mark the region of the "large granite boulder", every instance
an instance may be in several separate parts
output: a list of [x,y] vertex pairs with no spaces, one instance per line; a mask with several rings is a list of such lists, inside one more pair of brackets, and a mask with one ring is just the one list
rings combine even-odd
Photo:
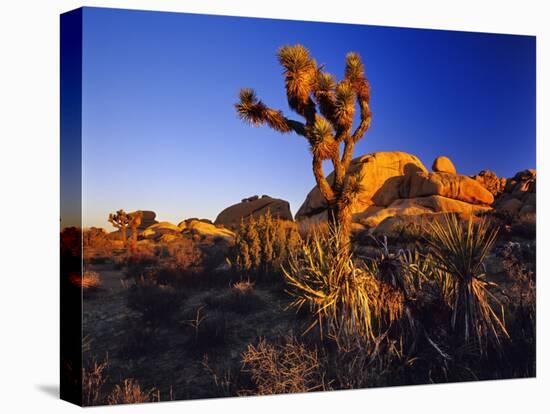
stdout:
[[455,167],[451,160],[448,157],[444,156],[438,156],[434,161],[432,165],[432,171],[435,172],[440,172],[452,174],[456,174],[457,172]]
[[273,198],[264,194],[262,197],[255,196],[244,199],[240,202],[225,209],[218,215],[214,223],[217,225],[222,225],[229,228],[234,228],[240,225],[241,220],[251,217],[258,217],[266,214],[268,210],[274,218],[293,221],[289,203],[285,200]]
[[[362,212],[372,205],[387,206],[395,200],[400,198],[399,191],[402,181],[405,177],[413,175],[419,172],[427,172],[426,168],[416,156],[402,152],[378,152],[357,157],[351,161],[348,173],[354,174],[359,173],[363,178],[362,182],[363,188],[353,208],[354,213]],[[323,213],[326,209],[326,203],[316,185],[309,193],[296,215],[296,220],[304,220]],[[334,172],[328,176],[328,180],[331,184],[334,179]]]

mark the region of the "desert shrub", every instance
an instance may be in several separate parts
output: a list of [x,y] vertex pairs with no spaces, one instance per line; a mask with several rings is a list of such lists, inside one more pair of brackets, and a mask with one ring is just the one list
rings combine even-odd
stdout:
[[427,235],[427,241],[436,266],[448,276],[448,293],[452,310],[451,328],[466,344],[473,340],[482,354],[486,350],[487,340],[491,340],[496,345],[500,345],[500,338],[508,335],[504,322],[502,305],[495,294],[499,288],[497,284],[488,280],[485,273],[484,262],[493,246],[497,235],[497,230],[490,227],[490,221],[485,218],[481,218],[476,222],[471,218],[465,223],[454,215],[446,215],[444,220],[430,223],[430,231]]
[[402,309],[402,297],[398,291],[391,286],[380,282],[375,275],[376,269],[364,263],[357,265],[348,249],[342,249],[337,229],[327,235],[315,234],[313,238],[302,243],[291,256],[288,267],[283,270],[288,287],[288,291],[294,298],[291,306],[299,309],[306,304],[315,316],[315,320],[310,327],[318,326],[322,337],[324,332],[344,348],[349,348],[352,344],[374,340],[382,329],[385,321],[391,322],[400,316]]
[[413,222],[399,221],[392,225],[387,235],[391,242],[398,243],[413,243],[422,240],[425,234],[426,229],[424,224]]
[[257,220],[252,217],[242,221],[236,236],[235,244],[230,255],[230,261],[239,273],[246,276],[259,278],[278,273],[292,251],[298,246],[300,238],[295,224],[286,220],[273,219],[269,211],[264,216],[260,216]]
[[83,405],[88,406],[103,404],[103,397],[102,390],[106,380],[104,372],[108,365],[108,357],[106,357],[101,363],[96,360],[91,361],[89,365],[82,368],[82,399]]
[[140,385],[136,380],[129,378],[131,379],[125,379],[121,384],[117,384],[112,391],[107,397],[107,402],[109,405],[124,404],[133,404],[149,402],[159,401],[157,389],[143,390]]
[[139,245],[127,253],[127,254],[123,259],[122,265],[126,266],[125,273],[126,277],[131,279],[138,280],[149,270],[153,268],[158,264],[159,260],[155,252],[155,250],[152,246],[144,245]]
[[536,239],[536,214],[525,214],[519,215],[515,221],[511,224],[510,233],[512,237],[534,240]]
[[177,313],[182,302],[182,297],[171,286],[161,285],[147,279],[141,279],[127,291],[127,306],[131,309],[139,312],[145,321],[156,325],[170,322]]
[[189,344],[193,350],[200,352],[207,349],[224,345],[228,339],[227,324],[227,317],[226,313],[215,309],[211,310],[205,311],[204,307],[197,307],[187,319],[183,321],[184,325],[189,336]]
[[120,334],[120,346],[118,350],[119,355],[124,357],[125,359],[138,357],[139,358],[152,353],[161,351],[163,345],[160,339],[160,328],[157,326],[149,324],[144,324],[141,319],[136,320],[129,317],[125,322],[125,329]]
[[317,350],[309,350],[294,337],[290,336],[285,338],[282,344],[269,344],[265,339],[261,339],[257,345],[249,344],[247,348],[242,355],[243,371],[249,373],[256,389],[244,391],[246,393],[263,395],[287,393],[295,393],[326,390],[331,388],[325,377],[324,362]]
[[229,289],[225,289],[220,293],[214,293],[204,298],[203,301],[210,309],[220,309],[237,313],[246,314],[261,308],[264,304],[264,302],[254,289],[254,283],[247,281],[240,281],[234,283]]
[[171,259],[176,268],[182,271],[187,271],[199,268],[201,267],[203,257],[203,253],[197,245],[190,237],[184,237],[181,239],[164,246],[163,256]]
[[201,363],[203,369],[211,378],[214,388],[214,396],[219,397],[231,397],[239,394],[241,378],[240,373],[240,369],[236,369],[229,367],[216,368],[211,365],[208,354],[204,354]]
[[536,354],[536,281],[535,266],[530,260],[531,253],[530,248],[516,242],[507,242],[500,254],[502,258],[505,271],[509,280],[510,285],[507,291],[508,299],[507,328],[513,340],[509,350],[510,358],[516,367],[520,367],[521,371],[514,373],[514,376],[533,376],[537,373],[535,368]]

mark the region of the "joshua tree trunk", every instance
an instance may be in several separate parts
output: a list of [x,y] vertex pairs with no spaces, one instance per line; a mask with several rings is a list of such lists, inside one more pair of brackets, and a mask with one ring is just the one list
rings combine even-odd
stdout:
[[120,229],[121,235],[121,239],[123,243],[126,243],[127,235],[127,229],[125,225],[123,227],[122,225]]
[[339,247],[342,249],[348,249],[351,245],[351,227],[352,221],[351,206],[340,203],[335,203],[328,208],[328,222],[331,233],[337,236],[339,240]]

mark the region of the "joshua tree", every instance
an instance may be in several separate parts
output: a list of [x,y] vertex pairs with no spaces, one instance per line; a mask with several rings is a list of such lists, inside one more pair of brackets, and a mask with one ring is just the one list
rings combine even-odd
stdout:
[[141,225],[142,221],[143,214],[142,211],[137,211],[128,214],[128,226],[130,227],[131,233],[131,249],[134,249],[136,247],[137,239],[137,230],[140,225]]
[[[258,99],[254,91],[248,88],[240,89],[240,100],[235,106],[240,118],[254,126],[265,124],[277,131],[283,133],[293,132],[307,139],[311,149],[313,173],[319,190],[327,203],[329,223],[333,229],[337,228],[343,245],[348,246],[351,229],[352,205],[354,199],[361,187],[361,177],[348,173],[355,145],[364,135],[371,125],[370,94],[370,87],[364,72],[364,67],[358,54],[351,52],[346,55],[345,76],[338,83],[332,75],[324,71],[324,65],[318,66],[305,47],[301,45],[280,47],[277,58],[284,69],[286,93],[290,108],[303,118],[305,123],[285,117],[282,111],[270,108]],[[334,180],[328,180],[323,170],[323,160],[331,160],[334,170]],[[353,124],[357,102],[360,114],[358,125],[353,130]]]
[[126,243],[126,230],[129,223],[129,215],[125,211],[121,209],[114,213],[109,214],[109,218],[108,221],[116,228],[120,231],[121,235],[121,240]]

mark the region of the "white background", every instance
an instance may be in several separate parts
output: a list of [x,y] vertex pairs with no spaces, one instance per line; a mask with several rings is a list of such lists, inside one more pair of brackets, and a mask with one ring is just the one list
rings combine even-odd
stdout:
[[[485,410],[496,413],[549,412],[550,402],[548,319],[548,247],[548,223],[546,211],[549,191],[543,162],[547,154],[544,141],[548,133],[549,99],[549,38],[550,14],[544,7],[545,1],[469,1],[426,1],[422,0],[396,1],[341,0],[321,1],[276,0],[272,2],[195,0],[191,1],[145,0],[78,1],[48,0],[28,1],[6,0],[0,7],[0,322],[0,412],[55,413],[75,412],[80,409],[58,399],[59,294],[58,290],[59,142],[59,14],[82,5],[310,20],[537,35],[537,54],[538,218],[538,375],[537,379],[321,393],[305,395],[224,399],[95,409],[124,413],[157,412],[258,412],[267,413],[322,412],[356,410],[367,412],[409,412],[480,413]],[[516,143],[503,145],[522,145],[522,137]]]

